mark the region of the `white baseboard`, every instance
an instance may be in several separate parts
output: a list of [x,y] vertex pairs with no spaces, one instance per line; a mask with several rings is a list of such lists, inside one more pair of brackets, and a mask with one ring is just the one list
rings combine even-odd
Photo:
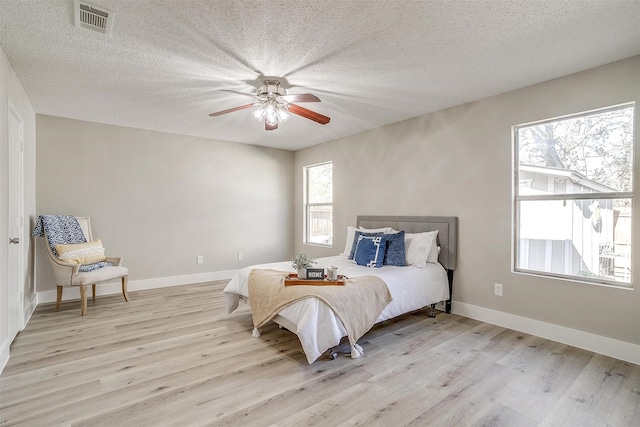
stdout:
[[454,301],[452,305],[452,313],[532,335],[591,351],[625,361],[640,365],[640,345],[630,343],[590,333],[540,321],[490,309]]
[[29,302],[25,307],[24,318],[24,322],[21,328],[21,331],[26,326],[37,306],[38,302],[38,295],[36,292]]
[[[221,280],[231,279],[238,270],[221,271],[187,275],[166,277],[149,279],[135,280],[130,280],[127,285],[128,291],[134,291],[160,288],[181,285],[198,283]],[[120,294],[122,292],[120,279],[112,282],[102,283],[96,287],[96,295]],[[53,290],[42,291],[37,293],[37,304],[41,303],[56,302],[57,292],[54,288]],[[80,299],[79,287],[65,287],[63,294],[63,301],[67,300]]]
[[1,374],[8,361],[10,356],[10,345],[11,343],[6,340],[0,347],[0,372]]

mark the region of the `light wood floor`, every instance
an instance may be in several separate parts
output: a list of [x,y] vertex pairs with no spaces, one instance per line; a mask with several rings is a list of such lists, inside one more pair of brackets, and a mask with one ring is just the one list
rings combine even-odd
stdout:
[[39,306],[25,330],[20,333],[13,344],[9,362],[0,378],[0,425],[56,426],[60,425],[97,426],[218,426],[226,425],[249,426],[358,426],[640,426],[640,366],[455,315],[439,314],[436,319],[429,318],[426,311],[410,314],[375,327],[360,341],[366,355],[355,360],[342,353],[337,360],[322,359],[308,366],[296,336],[273,325],[266,328],[261,338],[251,337],[252,321],[246,306],[232,315],[225,314],[222,292],[224,281],[129,293],[131,301],[125,303],[121,296],[104,296],[89,304],[87,316],[81,318],[79,301],[64,302],[59,313],[50,305]]

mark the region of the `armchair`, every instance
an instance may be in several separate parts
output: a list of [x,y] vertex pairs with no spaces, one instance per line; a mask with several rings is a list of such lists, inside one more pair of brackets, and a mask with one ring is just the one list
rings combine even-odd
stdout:
[[92,297],[95,301],[96,291],[96,284],[106,281],[121,278],[122,291],[125,301],[129,300],[127,292],[128,269],[122,266],[122,257],[107,257],[102,261],[89,264],[83,264],[65,261],[61,259],[56,252],[55,246],[61,244],[79,244],[87,242],[94,242],[89,217],[51,216],[46,215],[40,217],[33,233],[34,236],[45,236],[47,251],[57,287],[56,311],[58,311],[61,303],[64,286],[79,286],[81,301],[81,315],[85,316],[87,309],[87,285],[92,285]]

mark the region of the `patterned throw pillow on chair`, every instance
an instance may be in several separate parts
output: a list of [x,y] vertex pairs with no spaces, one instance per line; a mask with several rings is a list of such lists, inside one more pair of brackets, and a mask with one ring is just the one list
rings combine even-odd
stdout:
[[95,241],[77,244],[65,244],[55,245],[55,249],[58,254],[58,258],[64,262],[80,264],[91,264],[103,261],[105,260],[105,252],[100,239]]
[[357,239],[354,257],[355,262],[359,265],[370,267],[382,267],[386,248],[386,238],[384,235],[380,236],[373,236],[359,235]]

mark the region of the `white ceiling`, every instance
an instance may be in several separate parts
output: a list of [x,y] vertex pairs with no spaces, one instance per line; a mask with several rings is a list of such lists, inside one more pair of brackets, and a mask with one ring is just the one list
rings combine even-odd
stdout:
[[[109,9],[115,14],[112,37],[74,27],[73,0],[0,0],[0,43],[37,113],[193,136],[295,150],[594,67],[640,53],[640,0],[494,1],[318,1],[90,0],[93,5]],[[267,132],[248,109],[213,118],[209,113],[252,102],[249,98],[219,90],[223,88],[254,93],[264,76],[280,77],[289,93],[313,93],[323,101],[301,105],[331,117],[331,122],[324,126],[294,115],[276,130]]]

